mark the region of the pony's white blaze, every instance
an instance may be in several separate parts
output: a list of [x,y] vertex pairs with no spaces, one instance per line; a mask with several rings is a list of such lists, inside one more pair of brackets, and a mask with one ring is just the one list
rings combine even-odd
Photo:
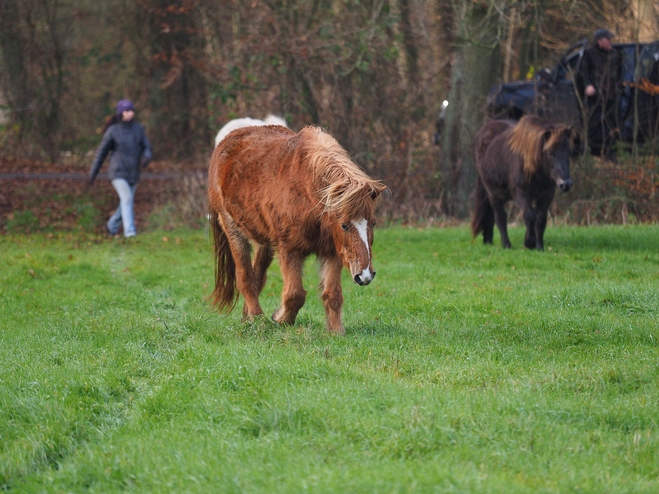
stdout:
[[366,247],[367,252],[370,258],[370,251],[368,243],[367,228],[368,224],[366,219],[359,220],[352,220],[352,222],[359,234]]
[[[367,253],[370,260],[370,250],[369,248],[367,231],[368,223],[366,219],[362,219],[360,220],[353,220],[351,221],[354,226],[358,232],[366,248]],[[370,281],[373,277],[368,266],[363,270],[360,276],[362,280],[366,282]]]

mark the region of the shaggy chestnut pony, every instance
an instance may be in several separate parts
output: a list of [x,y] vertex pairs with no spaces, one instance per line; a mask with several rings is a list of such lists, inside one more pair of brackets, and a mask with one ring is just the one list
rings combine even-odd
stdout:
[[350,160],[349,156],[333,137],[315,127],[307,127],[297,134],[281,126],[240,127],[222,140],[213,153],[209,173],[209,208],[215,260],[215,288],[211,297],[217,309],[230,311],[237,301],[236,287],[244,299],[243,317],[250,320],[263,313],[258,298],[266,282],[266,272],[277,250],[284,283],[280,306],[273,314],[273,321],[293,325],[306,296],[302,281],[302,269],[305,258],[315,252],[320,264],[321,287],[328,332],[343,334],[341,273],[343,266],[349,267],[353,280],[360,285],[368,285],[375,276],[372,261],[374,214],[379,197],[385,188],[383,184],[370,178]]
[[569,191],[572,186],[569,164],[573,131],[568,126],[552,124],[535,116],[525,116],[518,122],[507,120],[494,120],[484,125],[477,134],[475,145],[475,162],[478,174],[475,211],[471,223],[472,233],[475,238],[482,231],[485,245],[493,243],[493,230],[495,222],[499,230],[504,248],[512,248],[507,232],[507,217],[504,205],[513,199],[523,211],[526,230],[524,244],[526,248],[544,249],[543,239],[546,226],[548,209],[554,197],[556,185],[563,192]]

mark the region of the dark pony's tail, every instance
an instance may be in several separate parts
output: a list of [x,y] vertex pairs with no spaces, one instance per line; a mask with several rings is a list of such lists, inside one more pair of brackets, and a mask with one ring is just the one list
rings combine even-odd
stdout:
[[210,228],[209,227],[213,243],[213,249],[215,273],[215,287],[210,297],[213,305],[217,310],[221,312],[225,310],[229,312],[233,309],[238,299],[238,293],[236,289],[236,271],[235,262],[230,249],[229,240],[226,233],[220,225],[218,212],[209,204]]
[[477,182],[476,195],[476,201],[474,215],[471,222],[471,229],[473,237],[475,237],[484,230],[488,219],[492,217],[494,213],[481,178],[479,175]]

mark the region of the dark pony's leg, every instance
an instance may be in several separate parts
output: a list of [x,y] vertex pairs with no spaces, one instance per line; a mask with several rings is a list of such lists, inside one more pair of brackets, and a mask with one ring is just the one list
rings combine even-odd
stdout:
[[554,196],[555,190],[552,186],[551,193],[547,196],[537,200],[537,208],[536,231],[537,240],[536,241],[536,248],[542,252],[544,249],[544,236],[547,220],[547,212]]
[[483,231],[483,244],[493,244],[493,234],[495,221],[494,216],[494,212],[490,204],[487,212],[483,222],[484,226]]
[[235,262],[236,282],[239,292],[243,295],[245,302],[243,313],[243,319],[253,320],[255,316],[263,314],[258,300],[259,290],[259,282],[252,266],[251,259],[251,246],[247,238],[236,228],[234,223],[230,218],[221,216],[223,226],[227,234],[232,254]]
[[507,217],[506,212],[504,206],[506,201],[498,200],[491,198],[490,199],[494,212],[494,216],[495,222],[500,232],[500,234],[503,248],[511,248],[511,244],[508,236],[507,229]]
[[475,238],[482,230],[484,244],[493,244],[494,213],[484,185],[480,176],[479,175],[477,183],[476,196],[476,201],[474,213],[471,223],[472,234]]
[[320,270],[322,294],[322,298],[325,309],[327,330],[332,333],[339,334],[345,334],[345,330],[342,322],[342,311],[343,299],[341,283],[341,273],[343,265],[341,258],[337,256],[336,257],[324,258],[320,258]]
[[532,198],[526,194],[520,193],[517,196],[517,204],[523,209],[524,215],[524,221],[526,226],[526,230],[524,242],[524,246],[529,249],[533,249],[536,248],[536,225],[537,215],[532,203]]
[[302,269],[304,258],[300,255],[283,250],[280,247],[279,254],[280,263],[284,284],[280,306],[275,312],[272,317],[275,322],[286,324],[294,324],[298,312],[304,304],[306,297],[306,292],[303,287],[302,280]]

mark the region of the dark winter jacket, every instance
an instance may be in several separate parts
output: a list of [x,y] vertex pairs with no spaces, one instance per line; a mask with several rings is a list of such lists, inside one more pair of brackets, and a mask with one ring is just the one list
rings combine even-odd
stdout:
[[585,51],[582,64],[584,80],[584,86],[593,85],[598,93],[591,98],[606,101],[615,99],[619,91],[621,66],[622,66],[622,54],[616,50],[604,50],[595,45],[590,47]]
[[93,182],[109,152],[112,152],[110,159],[109,172],[109,180],[124,179],[132,186],[139,181],[140,173],[140,157],[143,157],[143,166],[146,167],[152,158],[151,146],[142,125],[134,121],[120,122],[110,126],[107,130],[99,147],[91,169],[90,177]]

